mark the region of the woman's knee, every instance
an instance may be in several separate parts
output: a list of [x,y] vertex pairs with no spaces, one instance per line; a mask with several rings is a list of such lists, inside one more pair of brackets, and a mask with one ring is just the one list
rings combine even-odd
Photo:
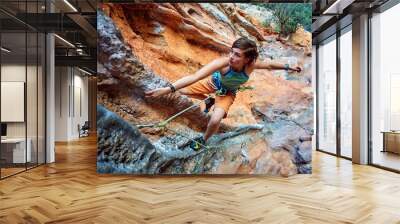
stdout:
[[216,126],[214,125],[219,125],[225,114],[225,111],[221,108],[215,108],[215,109],[210,119],[209,124],[209,125]]
[[212,127],[214,127],[218,125],[220,125],[218,124],[222,121],[218,119],[213,119],[212,117],[209,121],[208,125]]

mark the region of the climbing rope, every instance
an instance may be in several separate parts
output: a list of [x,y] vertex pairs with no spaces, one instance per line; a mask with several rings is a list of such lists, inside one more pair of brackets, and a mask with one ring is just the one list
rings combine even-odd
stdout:
[[[151,124],[137,125],[139,129],[147,127],[160,128],[169,130],[187,139],[200,145],[206,149],[210,149],[216,146],[208,146],[201,143],[189,137],[170,128],[167,128],[167,124],[182,114],[191,109],[200,105],[201,101],[197,103],[196,103],[177,113],[168,118],[167,119],[155,124]],[[246,90],[252,90],[255,88],[251,86],[240,86],[238,90],[242,92]],[[219,89],[216,93],[217,97],[218,96],[222,95]],[[209,95],[208,96],[204,101],[206,101],[213,97]]]
[[[139,129],[145,127],[152,127],[161,128],[165,128],[167,124],[185,112],[191,109],[200,105],[201,101],[197,103],[192,105],[189,107],[177,113],[170,117],[165,120],[155,124],[153,124],[137,125],[137,126]],[[207,100],[211,98],[211,95],[209,95],[205,100]]]
[[[168,123],[182,114],[187,111],[200,105],[201,102],[198,102],[175,114],[167,119],[155,124],[150,124],[138,125],[136,126],[140,129],[146,127],[160,128],[169,130],[183,137],[200,145],[206,149],[208,149],[212,148],[211,146],[207,146],[191,138],[172,129],[166,127]],[[211,98],[211,95],[210,95],[205,99],[204,100],[206,101]]]

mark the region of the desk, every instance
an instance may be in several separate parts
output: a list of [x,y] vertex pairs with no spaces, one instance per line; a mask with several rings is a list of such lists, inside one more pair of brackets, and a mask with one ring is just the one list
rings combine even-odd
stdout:
[[27,147],[25,152],[25,138],[7,138],[5,139],[1,139],[1,147],[2,153],[1,151],[2,159],[6,159],[6,163],[20,163],[31,162],[31,145],[32,143],[30,138],[27,139]]
[[390,152],[400,154],[400,131],[393,132],[391,131],[388,131],[384,132],[380,132],[383,133],[383,151],[381,152]]

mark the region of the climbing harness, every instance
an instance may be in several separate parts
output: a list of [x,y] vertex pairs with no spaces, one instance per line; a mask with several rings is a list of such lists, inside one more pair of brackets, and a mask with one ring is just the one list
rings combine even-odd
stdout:
[[204,112],[204,113],[208,113],[209,112],[211,107],[215,104],[215,99],[211,97],[212,98],[207,99],[206,101],[205,99],[205,104],[206,106]]

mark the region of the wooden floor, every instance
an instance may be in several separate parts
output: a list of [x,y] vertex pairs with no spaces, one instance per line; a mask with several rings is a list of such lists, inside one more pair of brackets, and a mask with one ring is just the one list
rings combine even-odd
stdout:
[[18,166],[20,167],[11,167],[1,168],[1,178],[5,178],[12,175],[18,174],[18,173],[26,171],[28,169],[32,169],[36,167],[38,165],[36,164],[27,164],[27,166],[26,168],[24,164],[20,165]]
[[1,168],[1,176],[2,178],[5,177],[21,172],[26,170],[26,168]]
[[398,154],[393,153],[389,152],[383,152],[376,150],[373,155],[373,163],[379,165],[386,167],[397,170],[400,170],[400,155]]
[[178,223],[375,223],[400,223],[400,175],[372,167],[353,165],[348,161],[317,152],[313,155],[313,175],[298,175],[288,178],[264,176],[234,176],[148,177],[102,175],[96,174],[96,138],[92,137],[81,141],[57,145],[57,163],[40,167],[0,181],[0,223]]

